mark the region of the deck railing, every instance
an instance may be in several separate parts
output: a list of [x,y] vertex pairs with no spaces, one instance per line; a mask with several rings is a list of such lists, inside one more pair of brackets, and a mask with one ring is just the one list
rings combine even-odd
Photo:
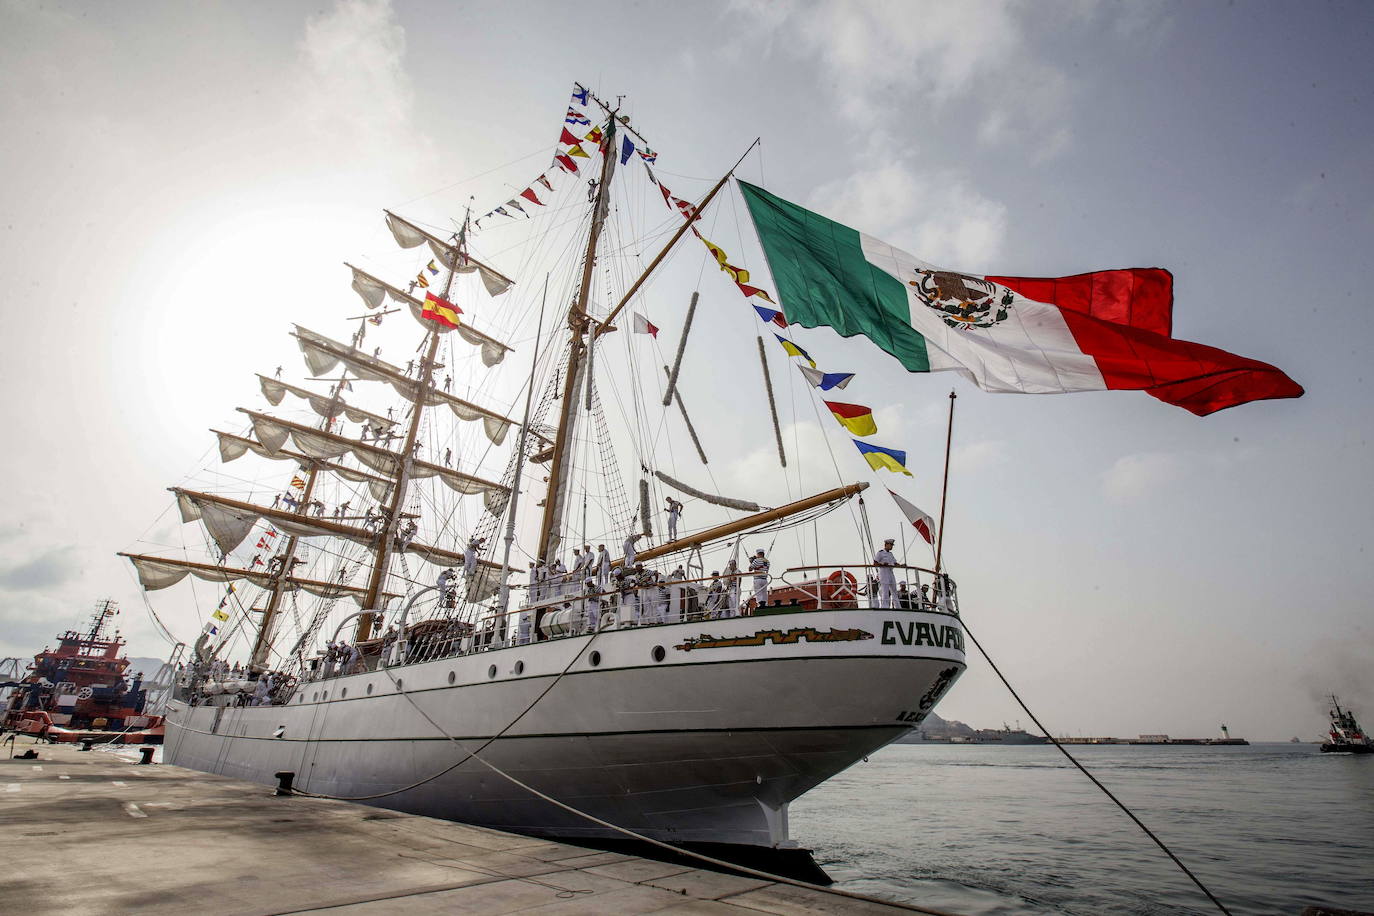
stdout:
[[[757,587],[750,571],[691,578],[669,578],[608,588],[593,577],[577,582],[575,574],[553,577],[531,586],[515,586],[528,594],[524,606],[466,621],[445,617],[409,622],[362,647],[356,658],[348,648],[334,658],[322,656],[306,664],[301,684],[384,667],[393,667],[577,636],[593,632],[806,611],[837,611],[877,608],[958,616],[957,593],[953,580],[928,568],[903,565],[892,567],[894,588],[884,590],[882,568],[871,563],[791,567]],[[214,677],[186,677],[178,696],[218,694]],[[269,700],[277,705],[289,701],[298,684],[285,681]],[[251,695],[251,682],[242,685]]]

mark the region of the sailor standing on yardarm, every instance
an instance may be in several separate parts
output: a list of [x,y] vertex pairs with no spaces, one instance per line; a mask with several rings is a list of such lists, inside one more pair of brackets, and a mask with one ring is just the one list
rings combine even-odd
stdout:
[[678,536],[678,525],[683,509],[683,503],[670,496],[666,497],[667,504],[666,509],[668,524],[669,540],[676,540]]

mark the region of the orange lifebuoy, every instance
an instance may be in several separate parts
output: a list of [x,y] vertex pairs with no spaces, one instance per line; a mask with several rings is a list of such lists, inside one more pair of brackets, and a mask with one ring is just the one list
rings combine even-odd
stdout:
[[844,570],[836,570],[826,577],[826,582],[835,585],[846,585],[852,588],[858,583],[854,575]]

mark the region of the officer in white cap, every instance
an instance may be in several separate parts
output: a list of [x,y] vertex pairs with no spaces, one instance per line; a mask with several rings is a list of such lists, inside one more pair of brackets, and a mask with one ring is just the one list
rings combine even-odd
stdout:
[[883,549],[876,552],[873,563],[877,568],[879,589],[878,600],[878,607],[890,609],[893,605],[893,597],[896,591],[895,573],[896,559],[891,549],[896,541],[890,538],[885,540]]

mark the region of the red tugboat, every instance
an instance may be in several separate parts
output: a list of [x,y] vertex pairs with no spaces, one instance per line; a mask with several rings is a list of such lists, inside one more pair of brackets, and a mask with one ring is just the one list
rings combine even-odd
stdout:
[[162,744],[164,727],[162,716],[145,715],[146,691],[142,685],[142,673],[135,674],[131,684],[125,677],[129,662],[123,653],[124,641],[116,631],[110,638],[104,632],[110,619],[119,613],[117,603],[108,599],[98,603],[87,632],[70,630],[60,636],[58,648],[40,651],[23,680],[2,685],[13,688],[2,722],[6,729],[69,744],[86,740],[133,744]]

